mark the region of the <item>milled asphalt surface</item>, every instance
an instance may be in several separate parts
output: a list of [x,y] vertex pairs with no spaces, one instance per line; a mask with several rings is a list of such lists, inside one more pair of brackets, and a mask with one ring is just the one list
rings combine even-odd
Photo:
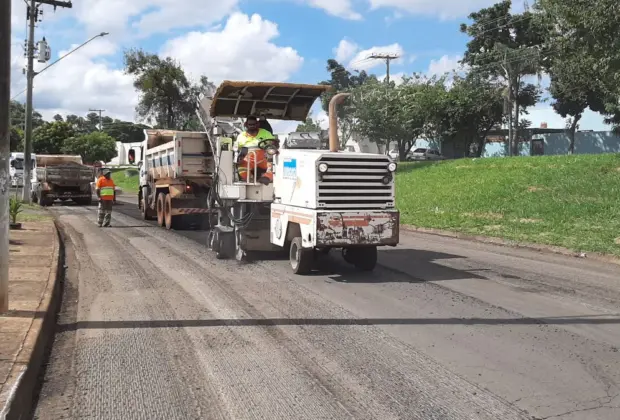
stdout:
[[111,229],[100,229],[95,225],[96,207],[54,206],[67,236],[67,276],[58,330],[35,415],[37,419],[395,419],[620,419],[620,266],[417,234],[403,234],[400,247],[380,251],[380,266],[373,274],[359,273],[335,255],[323,259],[316,274],[304,277],[292,275],[287,260],[264,260],[240,266],[236,261],[219,261],[205,248],[206,232],[192,231],[169,232],[140,220],[134,204],[116,206]]

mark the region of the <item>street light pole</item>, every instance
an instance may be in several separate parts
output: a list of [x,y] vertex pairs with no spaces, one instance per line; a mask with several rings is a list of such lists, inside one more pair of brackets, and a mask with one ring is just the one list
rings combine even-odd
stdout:
[[24,139],[24,174],[23,181],[22,200],[29,203],[31,199],[31,173],[32,167],[31,163],[32,143],[32,122],[33,112],[32,108],[33,96],[32,92],[34,72],[34,48],[35,20],[38,13],[38,8],[35,0],[31,0],[29,7],[29,32],[27,46],[27,94],[25,111],[26,117]]
[[0,1],[0,313],[8,312],[8,289],[9,267],[9,205],[10,183],[9,169],[10,151],[10,88],[11,36],[11,1]]
[[34,71],[34,45],[35,25],[39,11],[37,3],[52,5],[55,7],[73,8],[70,0],[69,2],[54,0],[31,0],[28,7],[29,33],[27,47],[27,79],[26,120],[26,128],[24,136],[24,174],[22,196],[24,202],[31,202],[31,175],[32,167],[31,163],[32,143],[33,94],[33,80],[36,73]]

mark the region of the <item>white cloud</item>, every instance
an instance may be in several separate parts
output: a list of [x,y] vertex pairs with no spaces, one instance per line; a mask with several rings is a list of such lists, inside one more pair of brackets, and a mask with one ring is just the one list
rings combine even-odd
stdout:
[[464,17],[475,11],[485,7],[491,6],[497,2],[497,0],[369,0],[371,10],[383,8],[390,8],[395,9],[412,14],[432,16],[437,16],[444,20]]
[[[99,58],[109,56],[117,52],[118,46],[105,39],[96,39],[86,47],[73,53],[61,62],[35,77],[34,82],[34,108],[48,118],[57,113],[64,115],[71,113],[79,115],[85,115],[89,108],[105,109],[108,116],[133,121],[134,109],[138,98],[133,88],[131,76],[125,75],[122,70],[114,69],[101,62]],[[19,56],[12,63],[12,96],[18,95],[25,87],[25,77],[21,76],[20,69],[24,62],[23,57]],[[78,45],[72,45],[67,50],[58,52],[57,57],[62,56]],[[25,102],[25,93],[15,99],[21,102]],[[35,70],[41,70],[46,64],[36,64]]]
[[335,55],[335,60],[341,63],[349,59],[359,50],[359,46],[355,42],[350,41],[345,38],[341,40],[337,47],[332,50]]
[[[395,85],[399,85],[403,83],[403,79],[406,75],[406,73],[402,72],[397,72],[399,73],[390,74],[390,81],[393,81]],[[385,74],[380,77],[379,76],[379,80],[385,81],[387,77],[387,74]]]
[[374,59],[370,59],[369,56],[376,54],[395,54],[401,58],[392,61],[392,64],[401,64],[404,51],[401,45],[397,43],[385,46],[376,46],[365,50],[359,51],[347,66],[355,70],[368,70],[376,67],[380,65],[385,65],[384,60]]
[[175,28],[206,27],[221,20],[238,7],[239,0],[134,0],[130,1],[122,0],[83,0],[75,2],[73,13],[80,23],[85,24],[89,32],[107,31],[120,38],[126,35],[131,21],[131,27],[136,30],[139,36],[146,36],[158,33],[164,33]]
[[451,73],[455,71],[459,72],[465,69],[459,62],[462,58],[461,56],[452,56],[444,55],[438,60],[431,60],[427,72],[427,76],[441,76],[447,73]]
[[234,80],[285,81],[302,66],[303,59],[294,48],[275,45],[274,41],[279,35],[277,25],[256,14],[251,16],[235,12],[228,20],[221,32],[191,32],[167,42],[161,50],[162,56],[170,56],[178,60],[187,72],[195,78],[203,74],[208,76],[211,81],[218,82],[225,79]]
[[353,5],[351,0],[306,0],[307,4],[313,7],[317,8],[322,9],[329,14],[333,16],[339,17],[351,20],[362,20],[362,15],[357,12],[353,11]]

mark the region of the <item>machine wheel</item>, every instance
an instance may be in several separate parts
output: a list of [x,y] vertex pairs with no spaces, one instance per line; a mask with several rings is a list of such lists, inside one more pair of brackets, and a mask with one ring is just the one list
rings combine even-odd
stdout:
[[247,262],[248,260],[248,253],[247,251],[243,249],[241,242],[241,237],[242,233],[239,228],[238,230],[236,227],[235,232],[235,259],[240,262]]
[[311,271],[314,260],[314,256],[313,249],[309,248],[303,248],[302,243],[302,237],[296,237],[291,242],[289,256],[290,263],[294,273],[301,275],[307,274]]
[[172,198],[170,194],[166,194],[165,199],[164,206],[164,210],[165,228],[168,230],[175,229],[179,229],[181,223],[180,216],[172,216]]
[[362,247],[358,248],[348,248],[343,249],[343,256],[346,261],[353,265],[357,268],[364,271],[373,271],[376,265],[377,261],[377,247]]
[[225,259],[229,258],[234,251],[234,243],[230,243],[233,239],[230,234],[222,234],[216,227],[213,231],[212,248],[215,253],[216,259]]
[[163,227],[165,224],[165,215],[164,211],[165,207],[165,198],[166,194],[164,193],[159,193],[157,196],[156,208],[157,210],[157,222],[158,226]]

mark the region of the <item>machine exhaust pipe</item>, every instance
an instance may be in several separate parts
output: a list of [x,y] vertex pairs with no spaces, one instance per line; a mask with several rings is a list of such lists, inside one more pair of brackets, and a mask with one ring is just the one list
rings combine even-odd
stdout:
[[329,103],[328,112],[329,110],[329,148],[330,152],[339,152],[338,126],[338,122],[336,106],[341,104],[351,94],[347,93],[339,93],[332,97]]

